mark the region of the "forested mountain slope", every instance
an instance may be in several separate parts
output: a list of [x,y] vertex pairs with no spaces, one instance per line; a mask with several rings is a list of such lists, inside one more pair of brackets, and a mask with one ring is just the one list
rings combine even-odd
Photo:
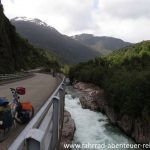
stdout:
[[70,78],[73,82],[74,80],[83,81],[89,83],[93,83],[99,86],[105,90],[106,97],[109,109],[105,110],[108,114],[111,114],[114,118],[115,122],[129,135],[135,139],[139,143],[147,143],[150,139],[149,130],[150,132],[149,122],[150,124],[150,63],[150,41],[144,41],[146,42],[139,43],[117,51],[107,56],[94,59],[85,63],[81,63],[77,65],[70,70]]
[[123,40],[117,38],[105,36],[97,36],[90,34],[84,34],[86,33],[72,36],[72,38],[77,40],[86,45],[89,46],[97,51],[98,51],[104,55],[105,55],[112,52],[125,47],[131,45],[131,43],[123,41]]

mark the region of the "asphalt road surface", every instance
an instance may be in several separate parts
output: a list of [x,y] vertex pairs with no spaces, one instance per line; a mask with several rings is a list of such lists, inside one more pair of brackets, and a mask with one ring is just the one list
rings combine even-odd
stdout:
[[[12,99],[12,95],[9,89],[11,86],[11,88],[15,88],[19,86],[22,86],[26,88],[26,94],[22,96],[21,97],[21,101],[30,101],[34,107],[35,111],[35,113],[39,110],[44,103],[50,96],[57,87],[61,80],[53,77],[51,75],[45,74],[36,73],[34,77],[19,81],[11,83],[4,85],[0,85],[0,97],[5,97],[10,100]],[[17,124],[9,135],[9,136],[6,140],[1,143],[0,144],[0,150],[7,150],[7,149],[9,146],[17,136],[23,129],[26,126]]]

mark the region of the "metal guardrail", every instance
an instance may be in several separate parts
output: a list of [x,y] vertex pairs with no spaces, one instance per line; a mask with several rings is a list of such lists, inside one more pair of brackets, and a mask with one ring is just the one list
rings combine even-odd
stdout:
[[35,68],[37,69],[28,70],[21,73],[11,74],[0,74],[0,81],[3,81],[17,79],[22,78],[32,75],[32,74],[42,70],[44,68]]
[[62,81],[60,84],[53,94],[52,95],[42,107],[39,111],[26,127],[15,140],[12,144],[8,149],[9,150],[57,150],[59,146],[60,136],[61,132],[60,132],[62,127],[63,121],[64,109],[65,89],[65,79],[64,77]]
[[[16,79],[23,78],[29,76],[29,73],[22,73],[18,74],[0,74],[0,81],[3,81]],[[30,74],[31,74],[31,73],[30,72]]]

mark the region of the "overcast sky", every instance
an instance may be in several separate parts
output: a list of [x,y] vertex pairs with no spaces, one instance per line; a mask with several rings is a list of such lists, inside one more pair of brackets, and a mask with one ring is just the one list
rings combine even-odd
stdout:
[[9,19],[13,18],[17,16],[24,16],[32,18],[38,18],[44,21],[55,28],[59,31],[64,34],[71,35],[82,33],[89,33],[101,36],[105,35],[106,36],[111,36],[123,39],[123,40],[131,42],[137,42],[150,39],[150,0],[1,0],[4,6],[5,14]]

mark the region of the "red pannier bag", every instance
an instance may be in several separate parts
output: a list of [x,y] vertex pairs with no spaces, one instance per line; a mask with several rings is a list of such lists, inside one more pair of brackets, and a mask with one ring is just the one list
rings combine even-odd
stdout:
[[21,102],[22,111],[23,110],[32,110],[32,104],[29,102]]
[[25,93],[25,88],[23,87],[18,87],[17,86],[16,91],[19,95],[24,95]]

